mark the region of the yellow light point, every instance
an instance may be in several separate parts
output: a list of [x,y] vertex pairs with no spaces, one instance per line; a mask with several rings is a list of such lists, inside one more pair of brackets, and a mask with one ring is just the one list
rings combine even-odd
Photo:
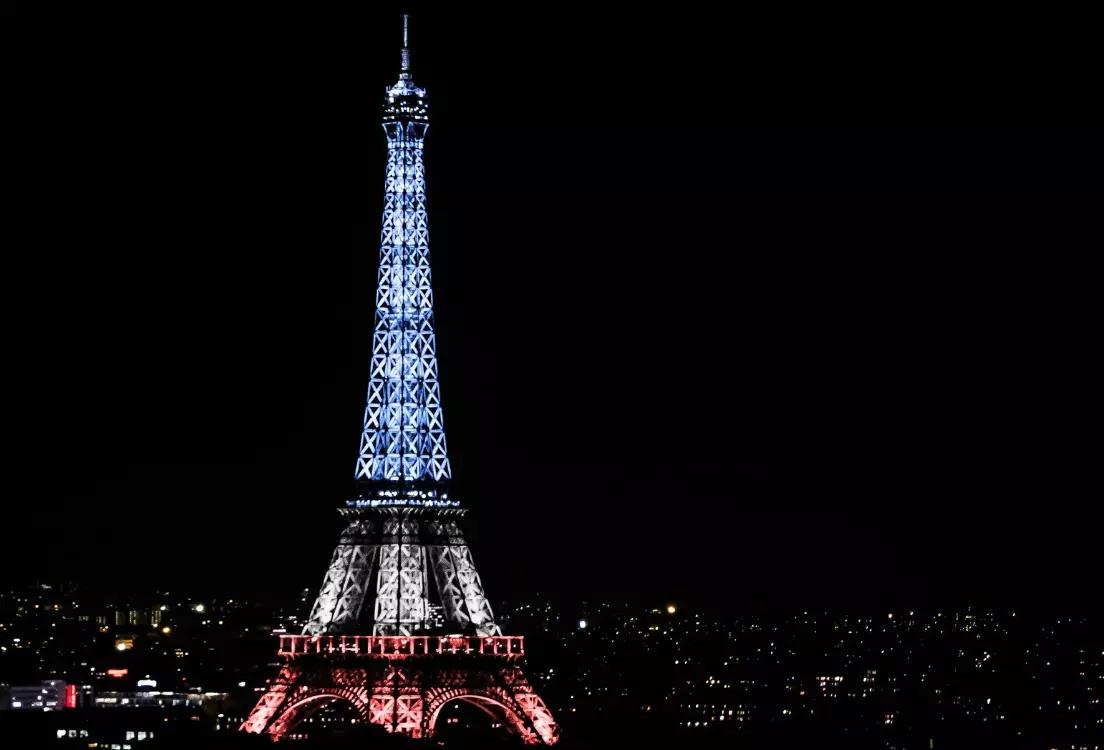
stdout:
[[889,613],[888,616],[889,619],[893,619],[894,616],[893,613]]
[[201,603],[195,605],[194,610],[198,613],[203,613],[205,610],[205,606]]
[[167,626],[166,626],[161,629],[162,633],[167,635],[167,634],[171,633],[171,627]]
[[116,649],[119,651],[123,651],[127,650],[127,646],[126,643],[121,642],[116,644]]
[[676,606],[673,604],[669,604],[666,608],[667,614],[671,615],[675,614],[677,610]]

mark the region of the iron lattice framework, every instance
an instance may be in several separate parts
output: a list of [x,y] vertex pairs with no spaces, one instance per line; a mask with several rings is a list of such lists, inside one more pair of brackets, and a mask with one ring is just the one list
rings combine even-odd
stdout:
[[306,717],[331,701],[348,701],[362,720],[415,737],[432,735],[441,707],[453,700],[470,701],[529,742],[552,744],[558,740],[558,728],[549,710],[526,679],[518,661],[524,654],[523,638],[501,634],[459,524],[466,513],[446,492],[451,473],[446,448],[438,383],[426,212],[423,149],[428,120],[425,90],[414,85],[410,72],[405,20],[401,79],[386,91],[383,123],[389,147],[370,380],[356,479],[367,491],[340,510],[345,526],[302,635],[281,637],[280,654],[287,662],[252,711],[241,730],[284,738]]
[[441,709],[451,700],[465,700],[481,708],[530,743],[553,744],[558,738],[558,729],[547,707],[530,685],[516,661],[524,654],[523,639],[504,637],[413,637],[283,636],[280,652],[288,661],[242,726],[245,731],[283,737],[305,718],[331,701],[342,700],[350,704],[363,722],[377,724],[415,738],[433,735]]
[[429,508],[422,506],[385,506],[373,508],[348,508],[340,510],[347,522],[303,633],[314,635],[362,633],[370,629],[371,634],[408,636],[428,632],[474,633],[481,636],[501,635],[458,522],[466,511],[459,508]]
[[409,69],[409,54],[404,40],[403,69],[399,81],[387,90],[383,122],[388,144],[388,155],[370,379],[356,479],[400,483],[431,481],[442,482],[451,478],[442,416],[436,354],[425,190],[424,139],[428,123],[425,90],[414,85]]

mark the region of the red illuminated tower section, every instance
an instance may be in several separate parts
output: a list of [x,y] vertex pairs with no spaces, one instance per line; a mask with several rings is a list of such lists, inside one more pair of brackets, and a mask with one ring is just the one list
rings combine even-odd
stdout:
[[525,639],[500,632],[460,525],[466,512],[447,492],[451,477],[438,384],[426,209],[423,152],[428,116],[425,90],[416,86],[410,74],[405,15],[402,71],[398,82],[386,90],[383,124],[389,147],[369,389],[356,476],[360,495],[340,509],[345,526],[302,634],[280,636],[279,656],[286,661],[241,728],[281,739],[307,735],[305,718],[342,702],[356,719],[417,738],[432,736],[443,707],[455,700],[473,704],[531,744],[554,744],[559,728],[520,668]]

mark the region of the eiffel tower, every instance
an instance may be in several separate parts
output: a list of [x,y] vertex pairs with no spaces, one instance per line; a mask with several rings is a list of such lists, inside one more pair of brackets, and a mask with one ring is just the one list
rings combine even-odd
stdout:
[[416,738],[433,736],[443,706],[457,700],[473,704],[531,744],[555,744],[560,733],[551,713],[526,678],[519,662],[524,655],[524,637],[501,634],[460,526],[466,512],[448,493],[451,470],[447,455],[438,380],[428,240],[423,152],[428,115],[426,91],[413,82],[404,14],[402,66],[398,82],[386,89],[383,118],[388,154],[370,378],[356,478],[360,495],[339,509],[345,526],[302,635],[281,635],[278,654],[286,661],[240,729],[245,732],[265,733],[278,740],[303,735],[303,719],[335,702],[346,702],[359,722],[374,724]]

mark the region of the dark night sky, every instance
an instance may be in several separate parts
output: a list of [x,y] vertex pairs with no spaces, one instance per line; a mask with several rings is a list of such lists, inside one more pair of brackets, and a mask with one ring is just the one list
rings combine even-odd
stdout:
[[[1098,301],[1091,268],[1099,249],[1099,145],[1090,27],[1073,18],[1010,17],[995,9],[858,14],[822,11],[608,14],[553,7],[540,15],[421,13],[411,20],[415,79],[430,89],[429,190],[442,388],[457,493],[476,514],[475,557],[495,598],[536,590],[746,604],[1088,601],[1097,584],[1099,525]],[[123,591],[149,585],[260,592],[315,586],[338,533],[334,507],[349,496],[367,376],[385,147],[378,121],[382,90],[399,72],[398,14],[346,16],[267,11],[245,16],[142,12],[115,17],[13,18],[0,33],[7,71],[5,160],[15,191],[5,279],[10,357],[8,481],[0,544],[5,579],[64,576]]]

